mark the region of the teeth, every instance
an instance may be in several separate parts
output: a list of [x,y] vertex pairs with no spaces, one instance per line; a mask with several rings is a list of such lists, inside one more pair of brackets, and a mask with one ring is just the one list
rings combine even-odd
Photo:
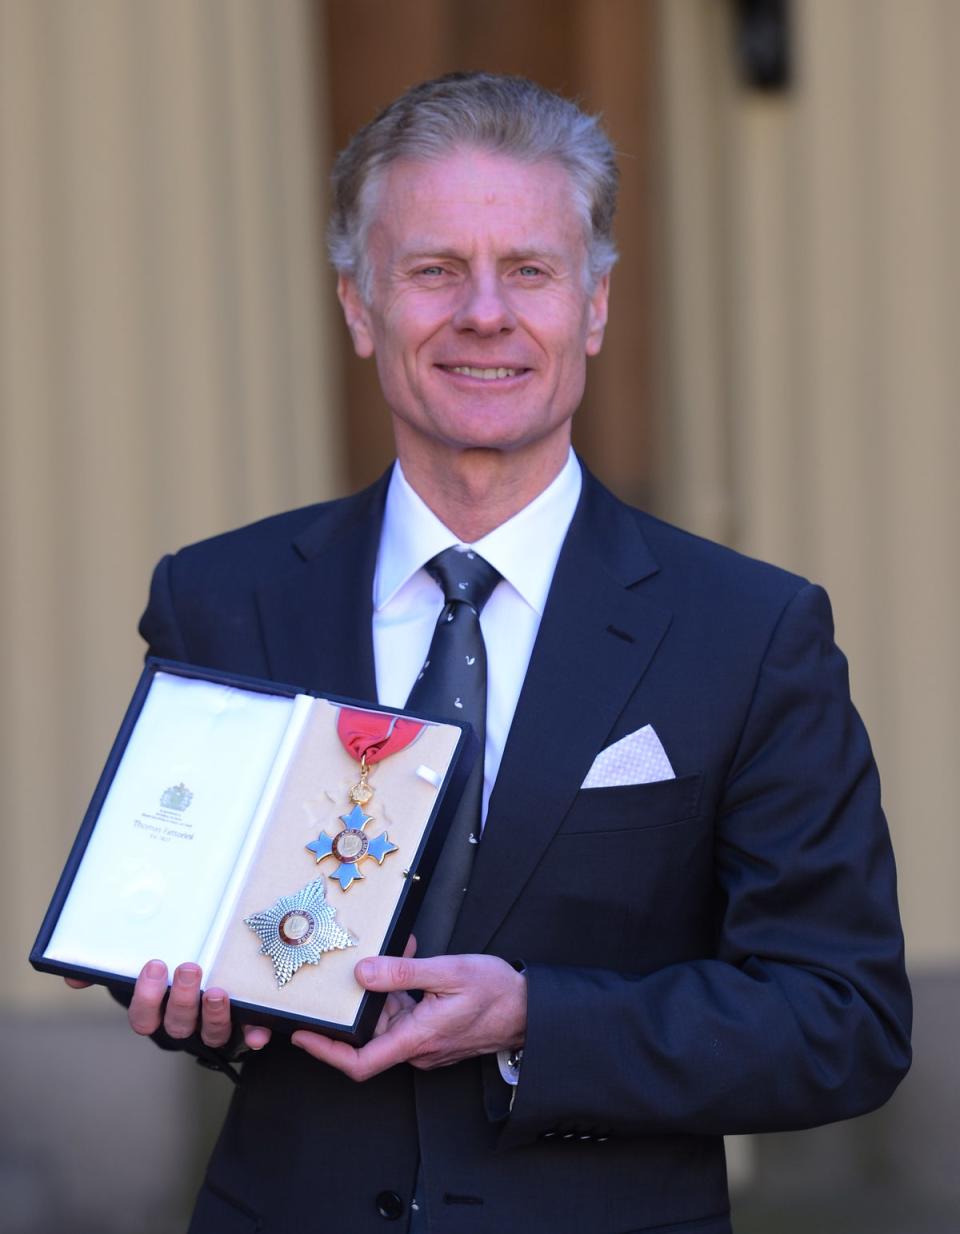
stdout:
[[518,370],[510,368],[478,368],[466,366],[456,366],[451,370],[458,374],[464,375],[483,380],[491,380],[515,376]]

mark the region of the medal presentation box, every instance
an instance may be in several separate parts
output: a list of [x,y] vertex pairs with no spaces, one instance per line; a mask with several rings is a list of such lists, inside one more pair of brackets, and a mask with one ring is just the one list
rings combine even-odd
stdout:
[[203,968],[202,985],[228,991],[236,1019],[288,1030],[307,1027],[356,1044],[370,1038],[385,997],[362,990],[352,974],[358,959],[377,954],[401,955],[478,747],[469,726],[426,720],[370,705],[159,660],[148,660],[29,958],[36,969],[103,983],[132,985],[147,959],[162,958],[170,970],[191,960]]

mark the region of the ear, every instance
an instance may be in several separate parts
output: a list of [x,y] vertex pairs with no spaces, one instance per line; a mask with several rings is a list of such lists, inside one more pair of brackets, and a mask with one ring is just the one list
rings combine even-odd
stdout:
[[601,349],[607,320],[610,277],[609,272],[600,279],[590,297],[588,305],[586,342],[586,355],[591,356],[597,355]]
[[351,335],[356,354],[362,358],[368,358],[374,354],[374,344],[369,312],[352,275],[340,274],[337,283],[337,293],[344,313],[346,324]]

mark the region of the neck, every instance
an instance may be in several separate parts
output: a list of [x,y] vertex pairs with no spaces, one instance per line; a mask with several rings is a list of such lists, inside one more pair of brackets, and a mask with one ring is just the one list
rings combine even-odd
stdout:
[[436,516],[464,543],[474,543],[516,514],[543,492],[562,470],[568,456],[569,442],[564,440],[562,448],[540,453],[535,460],[521,456],[523,452],[509,453],[495,450],[475,449],[464,451],[436,466],[419,456],[405,457],[405,451],[397,449],[406,480]]

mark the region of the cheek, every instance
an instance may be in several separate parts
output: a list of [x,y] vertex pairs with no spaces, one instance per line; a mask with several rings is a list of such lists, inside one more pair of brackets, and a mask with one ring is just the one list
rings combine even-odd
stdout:
[[384,347],[378,347],[375,353],[375,357],[379,381],[382,391],[389,402],[395,392],[404,385],[402,358],[398,356],[389,349]]
[[435,314],[408,311],[397,313],[384,323],[378,342],[378,350],[391,359],[391,363],[413,369],[416,365],[426,363],[425,353],[439,329]]
[[423,366],[426,362],[414,348],[399,346],[395,337],[391,344],[383,343],[376,348],[375,357],[380,386],[387,403],[398,408],[405,404],[409,405],[412,396],[419,400],[424,382]]
[[521,319],[527,332],[535,339],[543,351],[559,366],[566,368],[581,361],[587,355],[588,329],[588,318],[581,301],[572,304],[567,298],[558,297],[553,303],[541,305],[542,311],[535,316],[529,315]]

